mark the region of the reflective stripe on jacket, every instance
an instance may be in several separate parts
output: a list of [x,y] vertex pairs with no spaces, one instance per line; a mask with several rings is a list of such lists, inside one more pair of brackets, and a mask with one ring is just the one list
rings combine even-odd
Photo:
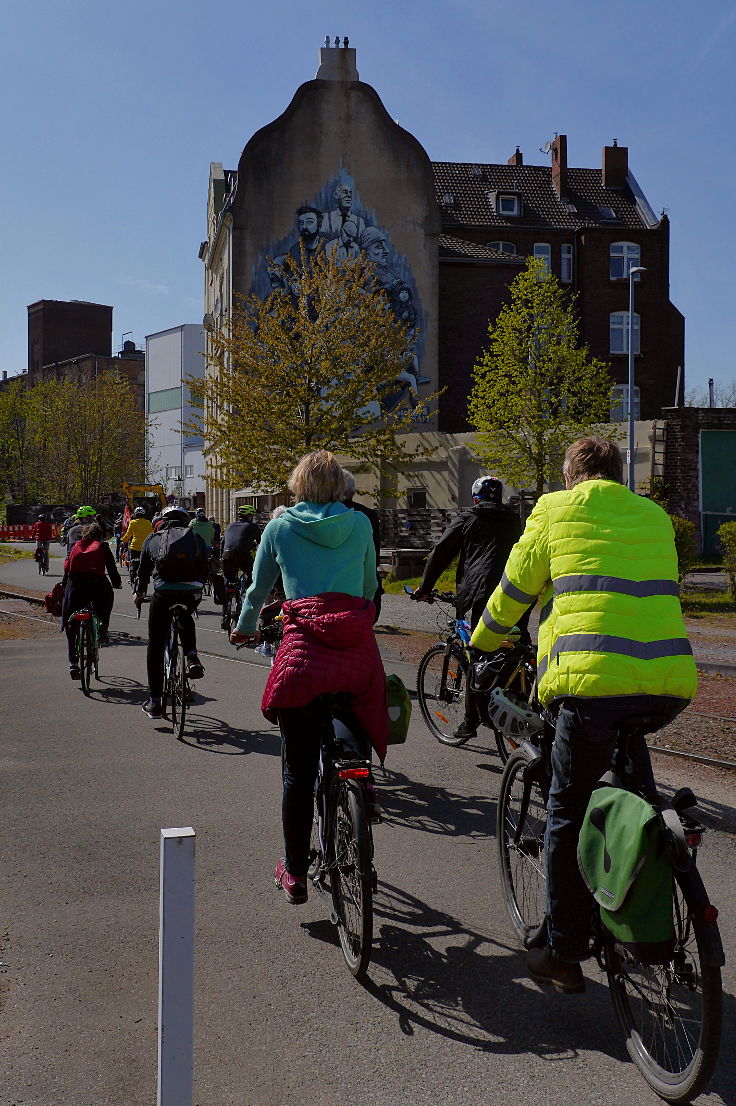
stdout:
[[678,568],[672,525],[666,513],[654,502],[633,494],[621,484],[606,480],[588,480],[571,489],[542,496],[528,519],[524,534],[512,550],[503,576],[473,634],[472,644],[488,652],[497,648],[508,629],[539,595],[542,603],[538,644],[539,697],[542,704],[563,696],[669,695],[691,700],[697,688],[697,674],[679,603]]

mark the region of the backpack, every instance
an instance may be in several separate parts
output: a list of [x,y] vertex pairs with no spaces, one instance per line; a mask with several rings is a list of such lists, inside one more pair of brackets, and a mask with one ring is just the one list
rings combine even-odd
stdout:
[[402,744],[406,742],[412,710],[412,703],[408,692],[402,680],[396,675],[392,674],[387,676],[386,681],[388,717],[388,745]]
[[84,546],[79,542],[75,543],[69,555],[69,574],[80,573],[91,573],[104,576],[106,567],[102,547],[99,541],[95,540]]
[[156,572],[160,579],[167,583],[191,582],[198,579],[198,565],[199,553],[197,539],[193,531],[184,527],[168,527],[157,534],[156,551],[154,557]]
[[57,581],[50,592],[44,597],[44,604],[46,611],[56,617],[61,617],[63,600],[65,588],[61,581]]
[[637,795],[616,786],[602,786],[593,792],[584,819],[578,842],[578,863],[582,877],[598,904],[602,923],[624,947],[630,949],[641,962],[648,964],[668,963],[672,959],[674,944],[672,860],[668,849],[667,832],[658,813],[652,805]]

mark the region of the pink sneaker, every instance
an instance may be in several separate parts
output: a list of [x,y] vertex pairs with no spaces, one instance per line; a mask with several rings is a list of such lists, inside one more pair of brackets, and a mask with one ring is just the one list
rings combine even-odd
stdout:
[[277,887],[283,890],[289,903],[295,905],[306,903],[308,898],[306,877],[298,878],[293,877],[286,869],[284,857],[278,863],[274,872],[274,877]]

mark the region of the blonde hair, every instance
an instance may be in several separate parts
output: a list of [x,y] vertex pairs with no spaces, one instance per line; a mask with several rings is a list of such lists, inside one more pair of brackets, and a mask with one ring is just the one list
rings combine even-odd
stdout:
[[345,492],[345,480],[343,470],[331,452],[324,450],[318,450],[303,457],[295,467],[288,481],[288,487],[297,502],[303,501],[321,503],[343,500]]
[[589,436],[576,441],[567,450],[562,471],[572,486],[584,481],[594,479],[606,479],[623,483],[623,464],[618,446],[614,443]]

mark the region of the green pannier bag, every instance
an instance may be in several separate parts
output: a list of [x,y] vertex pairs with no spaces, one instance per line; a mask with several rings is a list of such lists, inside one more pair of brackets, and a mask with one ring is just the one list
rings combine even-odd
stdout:
[[386,678],[388,719],[388,745],[402,744],[406,742],[412,710],[412,703],[408,692],[402,680],[397,675],[391,674]]
[[644,964],[667,964],[672,958],[674,945],[672,861],[666,843],[666,832],[655,808],[639,796],[615,786],[603,786],[593,792],[585,816],[578,843],[578,863],[582,877],[600,908],[601,919],[606,928]]

